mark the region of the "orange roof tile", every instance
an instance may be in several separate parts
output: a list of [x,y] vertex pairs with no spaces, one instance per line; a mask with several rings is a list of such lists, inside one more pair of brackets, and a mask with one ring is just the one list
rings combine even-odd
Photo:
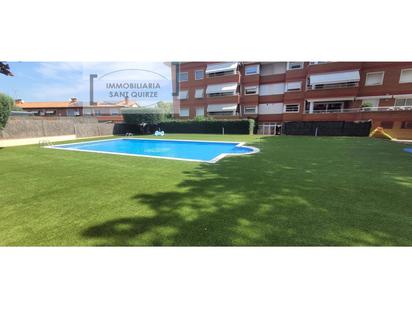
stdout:
[[71,102],[67,101],[65,102],[23,102],[25,103],[20,102],[16,102],[16,106],[23,108],[61,108],[76,107],[76,105]]

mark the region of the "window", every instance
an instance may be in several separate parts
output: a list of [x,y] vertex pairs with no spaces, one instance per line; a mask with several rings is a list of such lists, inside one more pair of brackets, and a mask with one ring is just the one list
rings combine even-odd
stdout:
[[195,73],[195,80],[200,80],[204,79],[204,71],[202,70],[196,70]]
[[412,121],[403,121],[401,125],[401,129],[412,129]]
[[299,91],[301,90],[301,86],[302,82],[300,81],[296,82],[288,82],[286,85],[286,90],[287,92],[292,91]]
[[230,115],[232,116],[237,114],[238,104],[211,104],[207,106],[207,113],[210,115]]
[[236,83],[227,83],[223,84],[212,84],[208,85],[206,89],[206,93],[208,97],[214,97],[229,96],[233,96],[238,94],[237,90],[238,88],[238,84]]
[[204,97],[204,90],[203,88],[199,88],[195,90],[195,97],[196,99],[200,99]]
[[395,104],[396,107],[411,106],[412,106],[412,98],[405,98],[403,99],[396,99]]
[[280,74],[284,74],[286,71],[286,62],[273,62],[271,63],[265,63],[261,64],[260,69],[260,75],[263,76],[273,75]]
[[399,83],[411,83],[412,81],[412,69],[403,69],[405,70],[401,70],[400,79]]
[[259,65],[257,64],[255,65],[249,65],[245,66],[245,75],[250,75],[259,74]]
[[188,90],[181,90],[179,93],[179,99],[182,100],[186,100],[188,97]]
[[283,103],[266,103],[262,104],[259,104],[258,111],[259,115],[272,114],[282,114],[283,112]]
[[310,65],[315,65],[328,63],[328,61],[316,61],[312,62],[309,62]]
[[256,114],[257,112],[257,106],[245,106],[244,109],[244,114]]
[[380,126],[385,129],[392,129],[393,127],[393,121],[382,121]]
[[202,107],[197,107],[196,110],[196,116],[204,116],[204,108]]
[[288,62],[287,66],[287,70],[303,69],[301,68],[303,68],[303,64],[305,63],[302,62]]
[[371,72],[366,74],[365,86],[383,85],[384,72]]
[[181,108],[180,111],[180,116],[184,117],[188,117],[189,115],[189,109],[187,108]]
[[[316,113],[333,113],[342,112],[345,106],[345,102],[350,102],[348,101],[324,101],[318,102],[310,101],[312,102],[307,102],[305,106],[305,113],[311,113],[309,114]],[[310,106],[312,104],[313,104],[313,108],[311,111]]]
[[247,95],[257,95],[258,93],[258,88],[259,90],[258,86],[246,86],[248,87],[244,87],[244,94]]
[[287,113],[295,113],[299,112],[299,104],[285,104],[284,107],[284,112]]
[[260,85],[259,90],[259,94],[260,96],[271,95],[283,94],[284,92],[285,84],[283,83],[277,83],[275,84],[268,84]]
[[360,74],[358,69],[353,71],[345,71],[329,73],[315,74],[309,76],[308,79],[307,90],[321,89],[344,88],[355,87],[359,87]]
[[180,72],[179,77],[179,81],[182,82],[188,81],[188,72]]

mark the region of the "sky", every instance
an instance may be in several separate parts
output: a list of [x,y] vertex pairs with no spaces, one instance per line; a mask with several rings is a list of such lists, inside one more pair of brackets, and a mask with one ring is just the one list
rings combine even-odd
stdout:
[[[16,99],[21,99],[26,102],[35,101],[68,101],[71,97],[75,97],[84,102],[89,102],[89,74],[98,74],[94,82],[94,101],[119,102],[126,96],[142,105],[149,105],[158,101],[172,102],[171,70],[169,66],[162,62],[8,62],[14,76],[10,77],[0,74],[0,91],[9,95]],[[108,87],[108,83],[115,83],[122,86],[116,89]],[[130,88],[130,84],[135,85],[141,88]]]

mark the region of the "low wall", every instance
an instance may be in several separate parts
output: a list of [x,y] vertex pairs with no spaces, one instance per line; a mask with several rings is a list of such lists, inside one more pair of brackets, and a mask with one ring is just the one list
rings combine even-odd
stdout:
[[96,118],[92,117],[29,117],[10,117],[5,128],[0,131],[0,139],[32,138],[54,136],[74,135],[77,137],[88,137],[108,135],[112,135],[113,133],[114,123],[99,123]]

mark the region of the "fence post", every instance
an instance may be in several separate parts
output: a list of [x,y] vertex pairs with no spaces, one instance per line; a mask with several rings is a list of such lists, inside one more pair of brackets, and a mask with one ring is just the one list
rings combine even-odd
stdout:
[[44,136],[46,136],[44,123],[45,121],[46,120],[41,120],[42,128],[43,137]]

